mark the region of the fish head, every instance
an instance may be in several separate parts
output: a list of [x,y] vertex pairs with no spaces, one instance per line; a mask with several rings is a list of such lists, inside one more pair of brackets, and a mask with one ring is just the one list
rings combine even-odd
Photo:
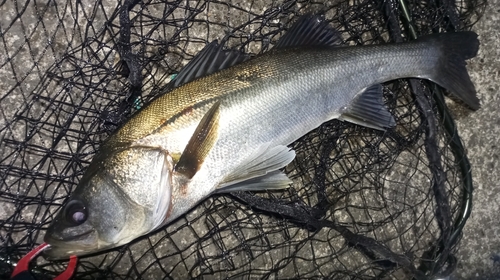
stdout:
[[92,162],[75,190],[51,223],[45,234],[44,240],[51,247],[43,252],[46,259],[65,259],[72,255],[86,255],[117,247],[128,243],[134,239],[148,233],[162,224],[170,207],[172,159],[165,153],[152,149],[139,148],[126,150],[109,157],[103,162]]

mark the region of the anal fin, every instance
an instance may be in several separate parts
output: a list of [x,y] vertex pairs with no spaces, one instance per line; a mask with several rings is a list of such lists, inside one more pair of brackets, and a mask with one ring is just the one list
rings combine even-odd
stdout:
[[384,130],[388,128],[393,127],[396,125],[395,121],[391,113],[387,109],[384,103],[383,96],[383,89],[380,84],[376,84],[367,88],[357,95],[357,97],[342,113],[339,119],[347,121],[364,126],[380,130]]

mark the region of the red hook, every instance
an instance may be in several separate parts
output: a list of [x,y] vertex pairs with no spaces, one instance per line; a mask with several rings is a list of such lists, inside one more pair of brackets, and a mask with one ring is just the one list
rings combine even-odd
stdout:
[[[46,243],[43,243],[31,251],[22,258],[20,259],[11,276],[12,280],[19,278],[19,280],[26,279],[34,279],[30,275],[28,270],[29,262],[31,261],[45,249],[49,247],[50,245]],[[61,274],[54,278],[54,280],[67,280],[71,278],[76,268],[77,261],[77,257],[73,255],[74,256],[70,256],[70,260],[68,266],[65,271],[61,273]]]

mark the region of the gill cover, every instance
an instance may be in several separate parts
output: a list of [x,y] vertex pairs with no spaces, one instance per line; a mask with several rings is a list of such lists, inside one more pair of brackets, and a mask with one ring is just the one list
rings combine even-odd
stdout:
[[[109,185],[115,185],[130,201],[129,203],[138,205],[151,216],[145,216],[142,226],[140,221],[134,221],[135,226],[140,226],[144,229],[144,232],[148,232],[160,226],[165,218],[171,205],[173,161],[168,152],[158,147],[138,146],[133,146],[118,153],[105,163],[105,167],[107,179]],[[127,232],[123,232],[122,235],[127,235]],[[132,216],[129,220],[134,220]]]

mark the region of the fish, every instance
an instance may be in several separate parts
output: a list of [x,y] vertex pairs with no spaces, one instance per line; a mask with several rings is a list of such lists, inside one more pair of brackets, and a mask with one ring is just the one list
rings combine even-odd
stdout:
[[43,252],[47,259],[63,259],[73,255],[82,256],[121,246],[172,222],[214,193],[249,191],[281,190],[290,187],[291,181],[281,170],[295,158],[295,152],[287,146],[325,122],[336,119],[383,131],[394,128],[397,124],[384,103],[382,83],[396,79],[413,77],[430,80],[444,88],[475,111],[480,105],[475,88],[466,69],[466,60],[475,56],[480,48],[477,34],[471,31],[431,34],[409,42],[353,46],[343,45],[341,35],[320,15],[307,15],[299,18],[280,39],[272,49],[262,54],[251,57],[237,50],[226,49],[216,41],[209,44],[178,73],[168,92],[152,100],[105,140],[87,168],[77,186],[47,229],[44,240],[51,248]]

